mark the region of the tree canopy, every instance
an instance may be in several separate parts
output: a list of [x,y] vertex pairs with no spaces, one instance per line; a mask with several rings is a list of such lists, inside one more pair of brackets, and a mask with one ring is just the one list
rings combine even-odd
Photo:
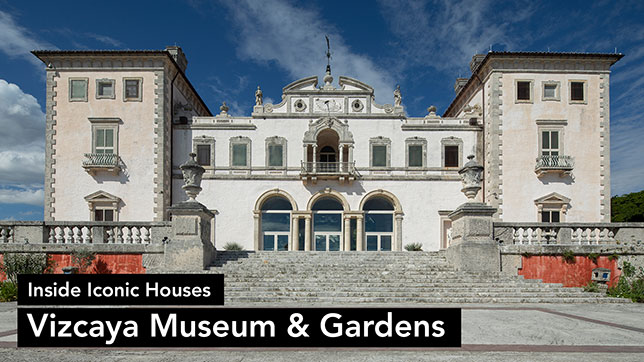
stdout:
[[641,191],[620,196],[615,196],[611,198],[611,218],[612,222],[644,222],[644,190]]

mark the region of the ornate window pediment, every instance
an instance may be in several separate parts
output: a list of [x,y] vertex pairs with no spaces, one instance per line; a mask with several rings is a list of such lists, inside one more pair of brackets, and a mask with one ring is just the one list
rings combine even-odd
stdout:
[[538,220],[544,222],[563,222],[571,199],[555,192],[554,192],[534,200],[536,207],[537,205]]
[[309,130],[305,132],[304,136],[303,143],[308,144],[315,144],[317,141],[317,137],[320,132],[326,129],[332,129],[339,135],[339,142],[344,144],[349,143],[353,144],[354,142],[352,133],[349,130],[348,124],[334,117],[323,117],[315,121],[309,123]]

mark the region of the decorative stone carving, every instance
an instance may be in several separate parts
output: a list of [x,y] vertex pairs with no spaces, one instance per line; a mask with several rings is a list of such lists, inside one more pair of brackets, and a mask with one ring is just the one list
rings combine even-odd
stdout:
[[272,113],[273,111],[273,104],[269,103],[264,106],[264,111],[267,113]]
[[225,100],[220,107],[220,110],[222,114],[227,114],[227,113],[229,109],[230,108],[226,105]]
[[383,108],[386,113],[392,113],[394,109],[392,105],[388,104],[384,104],[386,105],[383,105]]
[[394,91],[394,106],[399,107],[397,106],[401,106],[402,101],[402,97],[400,89],[400,85],[397,85],[396,89]]
[[357,112],[359,112],[363,110],[364,108],[364,106],[361,100],[356,99],[351,103],[351,107],[352,111]]
[[183,174],[184,184],[182,187],[186,193],[189,199],[188,202],[196,202],[196,198],[199,193],[202,189],[200,186],[202,178],[202,176],[205,171],[203,167],[196,162],[196,153],[189,153],[190,159],[185,163],[179,166]]
[[331,98],[317,98],[314,100],[315,108],[315,112],[332,112],[334,113],[342,111],[342,101]]
[[261,106],[263,103],[263,94],[261,90],[259,84],[255,93],[255,101],[257,106]]
[[482,172],[484,168],[474,160],[474,155],[469,155],[467,158],[470,160],[458,171],[462,179],[463,187],[461,190],[466,196],[468,198],[468,202],[472,202],[481,188],[481,178]]
[[294,108],[296,112],[301,112],[305,111],[307,107],[305,103],[302,99],[297,99],[294,104]]

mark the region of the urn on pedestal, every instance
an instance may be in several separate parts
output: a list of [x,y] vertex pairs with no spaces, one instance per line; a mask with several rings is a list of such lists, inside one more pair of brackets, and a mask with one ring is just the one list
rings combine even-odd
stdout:
[[196,153],[189,153],[190,159],[180,166],[183,175],[184,183],[182,187],[186,193],[189,199],[188,202],[196,202],[196,198],[202,189],[200,186],[202,178],[202,176],[205,171],[203,167],[196,162]]

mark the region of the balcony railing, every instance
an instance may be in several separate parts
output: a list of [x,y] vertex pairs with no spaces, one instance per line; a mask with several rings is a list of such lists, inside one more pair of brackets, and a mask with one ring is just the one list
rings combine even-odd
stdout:
[[117,174],[120,172],[121,158],[116,154],[88,153],[85,154],[85,159],[83,162],[83,167],[88,173],[93,174],[98,171],[104,171],[111,172]]
[[351,162],[302,162],[300,176],[303,179],[311,179],[315,182],[316,179],[338,179],[341,181],[351,181],[360,176],[355,168],[355,161]]
[[570,174],[574,166],[574,161],[573,157],[569,156],[562,156],[542,155],[536,159],[535,171],[539,177],[540,176],[548,172],[556,172],[566,174]]

